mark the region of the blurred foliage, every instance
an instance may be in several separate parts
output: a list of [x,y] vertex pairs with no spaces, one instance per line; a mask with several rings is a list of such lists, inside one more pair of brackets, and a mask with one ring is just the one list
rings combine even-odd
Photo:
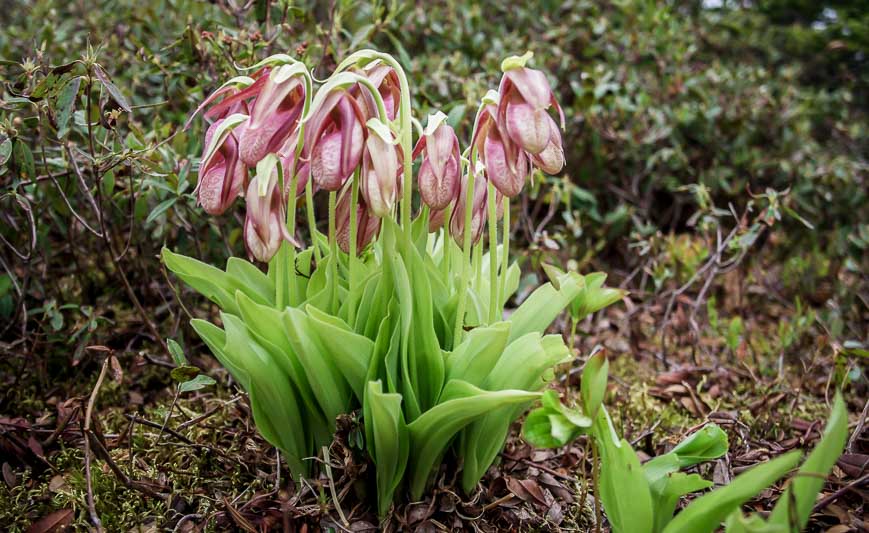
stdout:
[[[229,254],[243,254],[239,211],[217,218],[203,216],[193,197],[203,130],[200,119],[186,132],[181,128],[191,111],[222,80],[271,53],[287,52],[306,61],[322,79],[348,51],[369,46],[393,52],[410,72],[417,110],[442,109],[466,140],[478,99],[494,85],[502,57],[531,49],[536,64],[551,74],[567,116],[565,148],[568,164],[562,177],[537,176],[533,194],[522,202],[515,232],[536,266],[544,254],[557,253],[584,268],[592,261],[643,272],[655,290],[691,279],[726,234],[734,257],[773,238],[784,261],[786,288],[799,292],[816,285],[805,277],[835,278],[840,269],[859,273],[869,245],[867,198],[867,14],[858,1],[794,2],[771,0],[748,6],[738,2],[544,0],[520,7],[491,1],[406,3],[394,1],[256,2],[186,0],[62,2],[22,0],[4,8],[0,50],[3,81],[0,129],[0,339],[28,339],[28,351],[45,354],[60,346],[59,362],[82,359],[102,324],[114,324],[114,334],[98,340],[121,350],[176,333],[182,322],[155,256],[162,244],[219,265]],[[128,332],[120,326],[150,322],[151,330]]]

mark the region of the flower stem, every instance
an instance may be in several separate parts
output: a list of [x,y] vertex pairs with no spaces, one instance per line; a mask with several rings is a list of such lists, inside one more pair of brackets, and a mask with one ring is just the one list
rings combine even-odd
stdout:
[[309,177],[306,183],[305,191],[307,216],[311,241],[314,249],[314,255],[317,265],[319,266],[321,260],[321,256],[316,237],[317,233],[315,213],[313,201],[313,188],[312,177]]
[[499,312],[503,315],[503,308],[506,303],[506,283],[509,264],[510,226],[510,198],[504,195],[503,200],[503,221],[502,238],[503,238],[501,267],[498,291],[498,300]]
[[498,320],[499,310],[498,273],[497,268],[498,263],[497,244],[497,204],[496,191],[493,184],[489,181],[487,194],[488,212],[489,236],[489,281],[490,285],[489,298],[489,324],[493,323]]
[[338,308],[337,264],[338,263],[337,250],[336,225],[336,203],[337,193],[334,191],[329,191],[329,229],[329,248],[330,252],[329,265],[331,275],[332,293],[331,306],[333,314],[337,314]]
[[[464,318],[470,274],[472,209],[473,205],[475,181],[475,173],[469,167],[468,174],[467,187],[463,213],[456,213],[455,216],[464,216],[463,239],[463,259],[461,267],[461,280],[458,288],[459,296],[455,321],[453,340],[453,347],[458,346],[461,342],[464,322]],[[473,158],[470,164],[473,165]]]
[[349,217],[349,256],[348,260],[349,272],[349,300],[348,321],[351,328],[354,327],[356,311],[355,292],[355,278],[357,255],[357,229],[358,220],[357,216],[359,188],[359,178],[360,172],[358,167],[353,175],[351,187],[351,204]]
[[[288,196],[287,219],[287,230],[290,236],[295,236],[296,208],[296,191],[298,183],[298,175],[293,167]],[[290,293],[288,293],[288,305],[295,305],[299,304],[298,295],[294,294],[296,287],[296,278],[295,257],[296,253],[295,246],[291,243],[283,243],[288,248],[287,257],[287,265],[288,269]]]

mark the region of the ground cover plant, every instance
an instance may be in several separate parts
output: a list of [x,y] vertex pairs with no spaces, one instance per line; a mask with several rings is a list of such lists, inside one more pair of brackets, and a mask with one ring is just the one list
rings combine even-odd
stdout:
[[[132,2],[12,2],[0,33],[0,439],[0,530],[285,530],[318,529],[631,530],[637,516],[653,516],[655,530],[689,527],[758,530],[858,531],[865,527],[867,278],[865,9],[858,3],[541,2],[509,7],[493,2]],[[525,67],[541,71],[565,120],[553,104],[501,100],[502,60],[532,50]],[[564,161],[541,158],[553,130],[556,124]],[[535,105],[514,108],[511,138],[505,103]],[[376,58],[353,55],[366,48],[390,53]],[[515,364],[530,351],[540,366]],[[469,224],[455,212],[471,204]],[[608,416],[586,416],[594,403]]]

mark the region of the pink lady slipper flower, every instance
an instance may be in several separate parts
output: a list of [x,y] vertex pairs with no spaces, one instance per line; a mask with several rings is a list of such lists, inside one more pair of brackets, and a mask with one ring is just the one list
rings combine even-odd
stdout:
[[[500,100],[498,106],[498,123],[514,142],[530,155],[541,154],[552,141],[552,127],[554,123],[547,110],[553,105],[560,115],[562,129],[564,125],[564,114],[557,101],[545,75],[540,71],[525,67],[525,63],[532,56],[530,52],[521,57],[509,58],[502,63],[504,73],[499,88]],[[556,145],[561,146],[561,137],[559,132]]]
[[244,236],[246,247],[250,256],[262,262],[268,262],[278,251],[283,240],[298,245],[286,228],[286,203],[279,186],[277,167],[280,163],[275,155],[269,154],[257,166],[257,178],[252,180],[248,186],[246,194],[247,211],[244,226]]
[[330,191],[338,191],[354,171],[359,166],[363,150],[364,138],[363,113],[357,101],[347,92],[342,89],[336,89],[328,94],[312,113],[305,127],[304,159],[310,162],[310,176],[318,187]]
[[371,213],[378,217],[385,217],[391,214],[401,188],[401,163],[397,146],[397,140],[386,124],[377,119],[370,119],[367,124],[369,132],[365,145],[361,174],[361,191]]
[[[382,63],[378,60],[370,63],[361,69],[352,69],[351,72],[361,75],[368,79],[377,90],[381,97],[386,111],[388,122],[395,119],[401,95],[398,75],[393,68]],[[378,109],[373,97],[369,91],[357,85],[353,90],[354,97],[357,93],[361,96],[360,101],[368,118],[378,117]]]
[[[473,199],[471,206],[471,244],[475,244],[480,240],[485,225],[487,205],[487,181],[483,172],[483,167],[478,163],[475,173]],[[453,237],[459,246],[464,246],[465,214],[468,185],[468,176],[466,173],[462,179],[461,188],[450,223],[450,230]]]
[[[356,249],[357,253],[367,246],[379,232],[382,219],[372,214],[364,198],[359,198],[359,202],[356,208]],[[339,197],[336,208],[336,239],[341,250],[346,253],[350,253],[350,240],[351,190],[349,186],[345,186]]]
[[250,112],[250,117],[239,135],[240,156],[243,162],[249,166],[254,166],[269,153],[276,152],[282,147],[298,126],[304,106],[305,98],[305,83],[302,75],[304,67],[300,64],[286,64],[274,68],[264,77],[265,81],[257,93]]
[[454,130],[445,121],[447,117],[441,111],[429,116],[427,125],[413,152],[414,159],[424,152],[424,156],[418,174],[418,184],[422,202],[429,206],[434,211],[439,211],[444,209],[455,199],[459,192],[460,156],[460,149],[458,140]]
[[231,129],[236,125],[244,121],[246,117],[240,113],[218,120],[207,129],[205,140],[205,150],[201,159],[197,186],[194,192],[200,204],[207,213],[214,215],[223,214],[240,194],[247,180],[247,168],[239,158],[237,140]]
[[500,193],[508,197],[515,197],[521,192],[530,170],[528,156],[502,129],[497,119],[499,96],[493,91],[489,91],[483,100],[484,106],[479,113],[475,129],[473,142],[485,167],[486,176]]

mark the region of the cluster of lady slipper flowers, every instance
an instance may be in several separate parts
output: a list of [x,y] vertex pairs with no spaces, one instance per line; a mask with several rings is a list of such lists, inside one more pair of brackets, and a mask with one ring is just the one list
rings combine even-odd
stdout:
[[[339,193],[334,209],[336,238],[343,251],[364,249],[379,232],[382,218],[393,215],[409,171],[404,158],[421,159],[416,181],[422,205],[426,207],[431,233],[446,225],[460,247],[465,239],[466,204],[470,202],[470,240],[475,243],[480,240],[485,222],[488,195],[495,191],[499,219],[506,201],[520,193],[534,166],[551,175],[560,172],[564,164],[561,132],[565,120],[544,73],[524,66],[531,54],[505,60],[499,91],[488,91],[476,116],[470,147],[462,154],[456,134],[441,111],[432,115],[410,154],[404,154],[398,110],[402,87],[395,68],[378,60],[350,68],[326,81],[314,96],[311,77],[304,65],[284,55],[273,56],[257,65],[252,75],[234,77],[209,96],[197,109],[209,121],[195,194],[206,213],[218,215],[226,211],[238,196],[244,196],[247,206],[243,235],[249,255],[260,261],[269,261],[284,242],[297,243],[287,226],[288,205],[294,210],[296,197],[321,190]],[[356,247],[350,247],[352,211],[356,213]],[[361,199],[351,194],[351,183],[357,179]],[[550,114],[551,107],[558,111],[561,129]]]

